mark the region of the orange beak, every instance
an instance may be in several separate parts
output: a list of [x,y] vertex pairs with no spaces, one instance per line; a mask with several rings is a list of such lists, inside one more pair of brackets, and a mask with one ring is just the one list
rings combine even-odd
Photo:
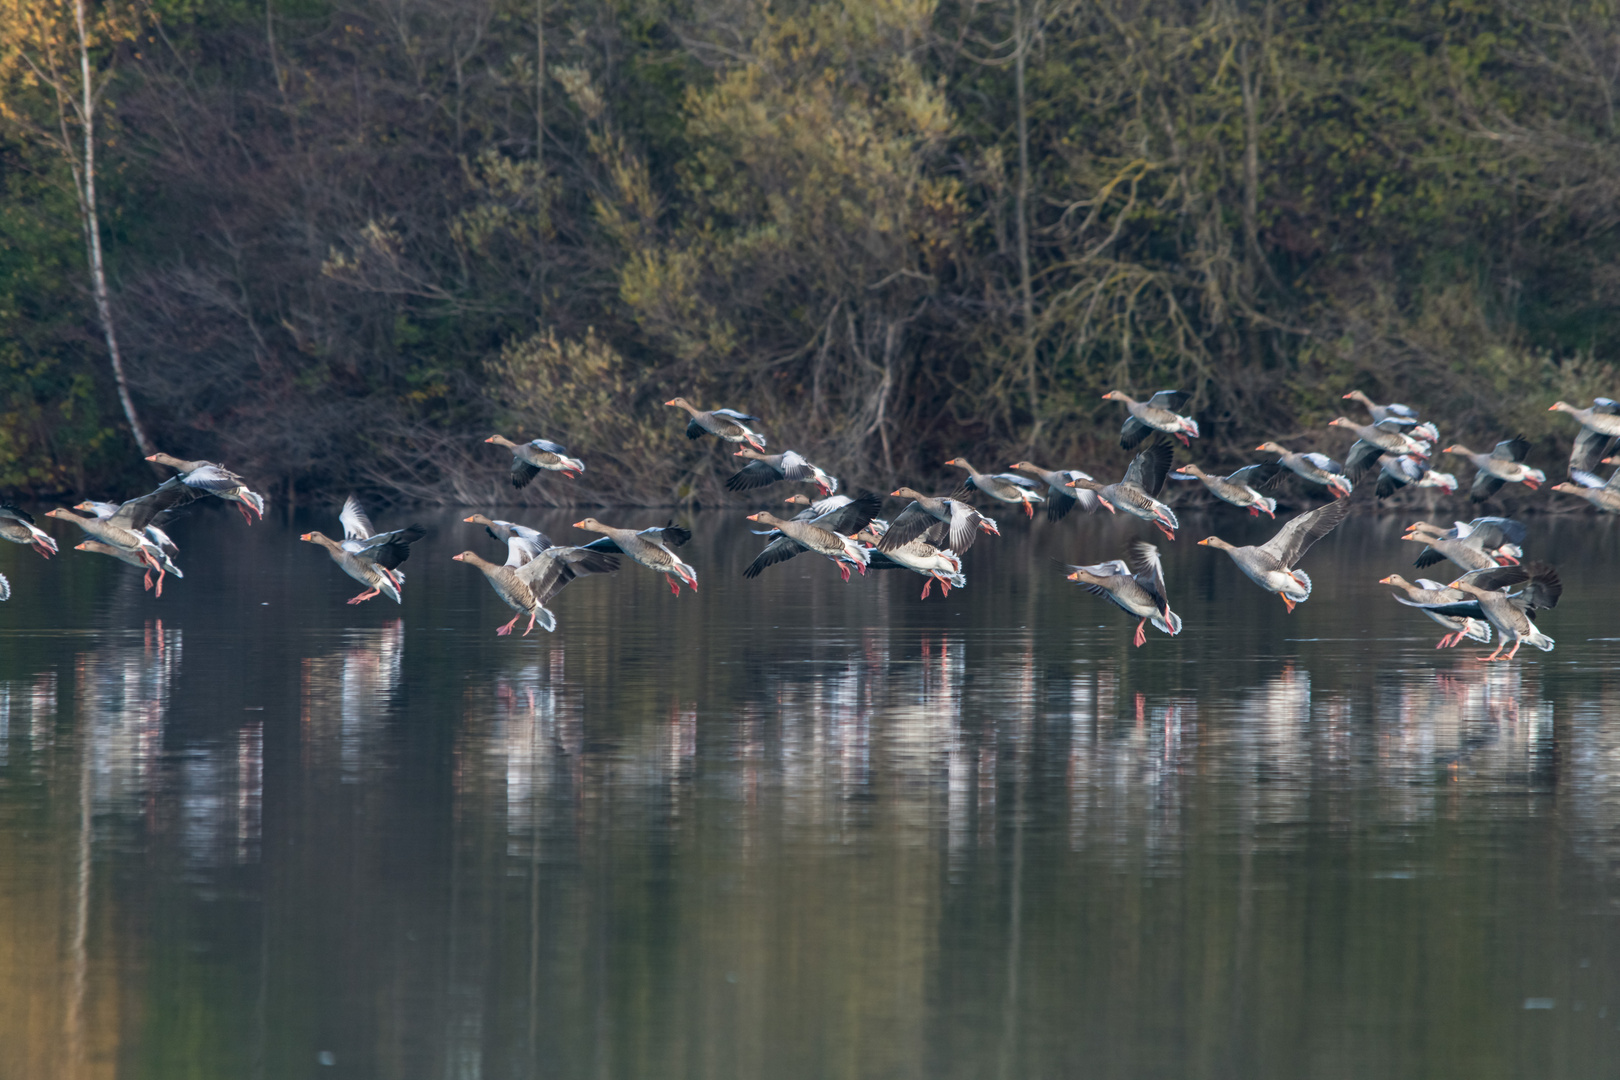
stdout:
[[664,403],[667,406],[673,406],[677,404],[673,399]]
[[757,512],[756,514],[748,515],[745,520],[758,521],[760,516]]
[[578,528],[584,528],[583,521],[574,523],[571,527]]
[[1393,584],[1392,575],[1379,580],[1378,584]]
[[1212,537],[1206,537],[1206,538],[1197,542],[1197,546],[1207,546]]
[[302,541],[311,541],[313,533],[305,533],[300,535],[299,539]]
[[495,441],[495,437],[491,436],[482,441],[486,443],[492,443]]
[[144,460],[151,461],[155,461],[158,455],[154,454],[146,457]]
[[464,553],[459,553],[450,557],[452,561],[464,561]]
[[901,493],[898,491],[891,492],[890,497],[900,497]]
[[473,523],[475,519],[472,515],[463,519],[464,523]]

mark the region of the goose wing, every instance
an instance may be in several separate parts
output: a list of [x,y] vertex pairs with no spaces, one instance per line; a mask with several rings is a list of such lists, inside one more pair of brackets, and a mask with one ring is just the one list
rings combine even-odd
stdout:
[[582,576],[615,572],[619,567],[619,560],[608,554],[573,546],[553,546],[539,553],[531,560],[516,570],[517,577],[528,585],[538,603],[544,607],[568,583]]
[[[924,534],[932,525],[940,520],[914,500],[892,521],[888,530],[879,542],[878,549],[884,552],[891,552]],[[946,500],[949,507],[957,505],[954,501]],[[958,552],[964,549],[956,548]]]
[[1187,392],[1176,390],[1165,390],[1155,394],[1146,402],[1149,407],[1159,408],[1177,414],[1189,399],[1191,395]]
[[520,457],[514,456],[512,462],[510,474],[511,482],[514,488],[520,489],[528,485],[543,470]]
[[1145,541],[1139,540],[1133,543],[1131,550],[1132,558],[1137,568],[1135,576],[1136,582],[1153,597],[1155,605],[1162,613],[1168,610],[1167,593],[1163,572],[1163,566],[1158,547]]
[[1299,515],[1287,522],[1272,539],[1259,546],[1259,550],[1273,557],[1284,568],[1291,568],[1312,545],[1339,525],[1350,515],[1350,502],[1346,499],[1337,499],[1314,510]]
[[1524,461],[1531,449],[1530,443],[1522,436],[1517,436],[1511,439],[1501,441],[1495,447],[1490,456],[1494,459],[1513,462],[1520,462]]
[[345,539],[356,540],[366,540],[374,534],[373,525],[354,495],[350,495],[346,500],[340,512],[340,521],[344,530]]
[[[727,490],[736,491],[750,490],[770,485],[782,480],[787,472],[784,468],[780,470],[763,461],[753,461],[727,479],[725,486]],[[787,479],[800,479],[800,477],[786,476]]]
[[1263,491],[1275,487],[1283,474],[1284,469],[1280,462],[1272,461],[1252,465],[1236,470],[1227,477],[1229,482],[1247,485],[1257,491]]
[[712,414],[725,417],[738,421],[759,421],[760,418],[735,410],[726,408],[712,410]]
[[177,474],[166,480],[150,493],[122,503],[107,519],[110,524],[121,526],[136,532],[142,532],[161,515],[185,505],[202,496],[202,492],[187,486]]
[[1138,454],[1127,468],[1123,482],[1135,484],[1156,498],[1160,493],[1174,457],[1174,450],[1168,441],[1160,439]]
[[1123,449],[1133,449],[1138,445],[1155,430],[1132,414],[1126,418],[1121,428],[1120,445]]
[[[810,519],[810,523],[844,535],[851,535],[865,528],[876,518],[882,507],[882,497],[870,491],[863,491],[860,495]],[[935,518],[924,513],[928,522],[938,522]],[[831,500],[813,504],[812,510]]]
[[744,577],[751,579],[758,576],[767,567],[789,560],[808,549],[787,535],[778,535],[755,558],[743,572]]
[[411,544],[425,537],[425,527],[415,523],[404,528],[371,535],[361,541],[353,553],[391,571],[408,559]]
[[1477,473],[1470,492],[1470,500],[1476,502],[1481,502],[1491,497],[1504,485],[1505,481],[1482,469]]

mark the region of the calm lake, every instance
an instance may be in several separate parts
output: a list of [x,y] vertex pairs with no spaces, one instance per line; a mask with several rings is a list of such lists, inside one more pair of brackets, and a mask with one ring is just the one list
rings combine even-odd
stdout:
[[[1354,519],[1305,557],[1316,594],[1292,616],[1196,538],[1255,541],[1274,527],[1233,512],[1186,518],[1181,540],[1161,546],[1184,635],[1129,646],[1135,620],[1063,579],[1063,564],[1117,558],[1147,526],[1126,518],[1026,522],[1011,511],[966,556],[967,588],[922,602],[920,576],[891,570],[843,584],[828,561],[806,555],[746,582],[740,572],[760,546],[741,510],[688,515],[701,592],[678,597],[640,566],[573,584],[556,600],[557,633],[496,638],[511,613],[455,552],[503,553],[458,511],[378,511],[379,528],[420,520],[430,531],[406,565],[405,603],[344,604],[360,589],[297,532],[336,529],[335,512],[248,527],[221,505],[175,523],[185,577],[153,600],[131,567],[70,549],[79,536],[55,523],[60,558],[0,544],[14,593],[0,620],[0,1078],[197,1078],[1456,1077],[1613,1077],[1620,1055],[1620,521],[1579,516],[1532,519],[1527,553],[1558,564],[1567,591],[1542,623],[1558,650],[1485,666],[1476,645],[1435,652],[1442,628],[1392,601],[1378,577],[1413,572],[1402,515]],[[589,540],[561,513],[526,516],[561,542]],[[661,524],[661,512],[595,511],[610,524]]]

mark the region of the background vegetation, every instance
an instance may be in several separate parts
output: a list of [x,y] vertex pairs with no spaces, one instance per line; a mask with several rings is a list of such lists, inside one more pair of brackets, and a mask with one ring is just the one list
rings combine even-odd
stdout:
[[[101,237],[132,396],[154,443],[176,454],[222,459],[287,501],[354,486],[443,501],[507,498],[502,455],[477,441],[492,431],[558,439],[590,462],[584,482],[535,484],[530,500],[714,498],[732,463],[709,443],[689,445],[671,395],[754,411],[771,437],[859,484],[928,480],[956,452],[999,467],[1015,453],[1054,467],[1111,467],[1120,413],[1103,391],[1187,388],[1206,434],[1201,459],[1237,460],[1263,435],[1342,451],[1344,439],[1321,429],[1347,388],[1427,406],[1448,436],[1483,441],[1525,431],[1551,468],[1574,426],[1544,409],[1554,399],[1620,391],[1608,344],[1620,315],[1615,226],[1620,220],[1620,25],[1613,3],[1476,0],[1135,0],[97,0],[91,61],[101,83]],[[48,137],[61,105],[22,63],[24,28],[15,16],[0,30],[0,490],[105,490],[145,478],[117,397],[94,305],[70,166]]]

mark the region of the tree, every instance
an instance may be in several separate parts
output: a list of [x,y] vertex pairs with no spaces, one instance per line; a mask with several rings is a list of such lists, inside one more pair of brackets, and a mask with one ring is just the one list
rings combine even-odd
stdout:
[[88,0],[0,0],[0,118],[58,152],[70,172],[81,221],[94,302],[120,401],[132,435],[143,456],[154,452],[130,394],[109,295],[102,244],[97,178],[97,118],[112,72],[116,46],[133,38],[140,19],[134,9],[108,0],[91,13]]

